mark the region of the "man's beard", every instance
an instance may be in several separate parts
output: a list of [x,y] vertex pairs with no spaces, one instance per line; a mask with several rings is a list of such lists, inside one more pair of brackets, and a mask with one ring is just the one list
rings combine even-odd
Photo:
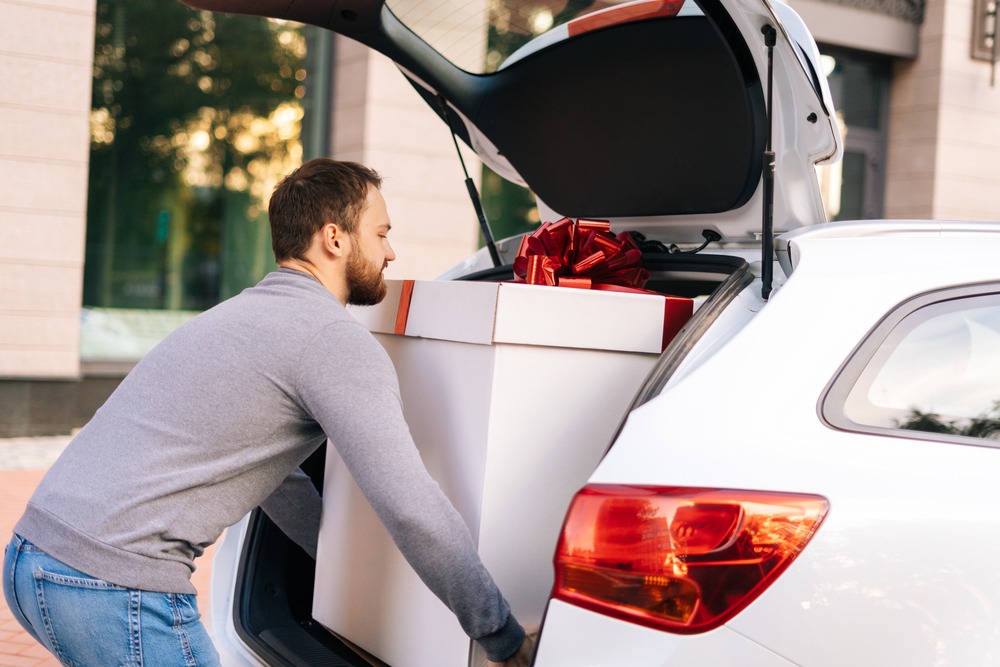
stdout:
[[347,258],[346,274],[348,291],[347,301],[349,305],[362,306],[371,306],[380,302],[386,297],[387,287],[381,271],[386,267],[377,267],[366,260],[355,243]]

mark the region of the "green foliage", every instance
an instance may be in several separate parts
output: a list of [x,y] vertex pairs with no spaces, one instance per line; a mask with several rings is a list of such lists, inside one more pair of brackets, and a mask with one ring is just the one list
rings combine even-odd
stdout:
[[240,111],[259,117],[267,117],[281,100],[294,99],[301,79],[305,45],[295,31],[275,22],[194,10],[178,2],[154,2],[150,0],[133,0],[129,2],[98,2],[95,48],[93,107],[109,111],[116,140],[121,133],[140,134],[145,137],[168,136],[183,127],[186,120],[203,108],[216,109],[224,119]]
[[926,432],[947,434],[994,440],[1000,435],[1000,400],[993,404],[991,409],[976,417],[965,420],[947,420],[932,412],[926,412],[916,409],[912,409],[905,419],[895,421],[896,428]]
[[[262,207],[275,180],[300,160],[299,123],[304,85],[305,42],[299,25],[195,10],[177,2],[99,0],[96,12],[95,52],[91,124],[91,155],[84,302],[89,305],[150,308],[206,308],[252,282],[267,268],[259,256],[270,249],[261,243]],[[256,239],[251,248],[240,236]],[[242,248],[243,254],[231,252],[227,246]]]
[[490,225],[493,236],[497,240],[532,231],[537,227],[539,222],[535,199],[530,190],[506,180],[488,168],[483,166],[481,187],[484,210]]

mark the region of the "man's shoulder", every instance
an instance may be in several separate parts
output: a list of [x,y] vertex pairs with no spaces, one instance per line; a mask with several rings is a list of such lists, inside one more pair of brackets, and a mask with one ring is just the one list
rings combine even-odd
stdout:
[[285,317],[291,312],[308,312],[313,317],[320,317],[323,321],[353,320],[343,305],[317,280],[307,274],[287,269],[280,269],[268,274],[259,282],[221,305],[229,304],[233,308],[238,309],[261,310]]
[[253,347],[285,348],[305,343],[330,327],[342,325],[341,329],[368,331],[321,284],[308,276],[282,275],[286,272],[273,272],[256,284],[188,321],[175,338],[193,338],[202,346],[206,339],[218,336]]

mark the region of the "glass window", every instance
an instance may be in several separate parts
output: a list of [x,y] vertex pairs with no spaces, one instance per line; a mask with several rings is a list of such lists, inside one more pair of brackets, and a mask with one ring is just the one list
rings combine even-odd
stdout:
[[842,419],[848,424],[879,429],[902,430],[1000,440],[1000,293],[940,300],[917,307],[896,322],[882,325],[884,336],[873,336],[877,341],[870,353],[838,382],[843,385]]
[[877,130],[883,128],[887,101],[885,90],[889,76],[889,64],[888,59],[842,51],[825,49],[824,58],[831,70],[828,78],[836,108],[842,112],[844,121],[850,126]]
[[105,308],[203,310],[253,284],[273,266],[265,204],[276,181],[301,161],[300,126],[305,85],[305,36],[299,24],[194,10],[176,2],[137,0],[128,3],[97,1],[86,255],[84,278],[84,306]]
[[253,284],[274,267],[265,207],[276,181],[302,161],[304,133],[314,156],[325,140],[322,122],[302,130],[304,111],[325,120],[329,111],[325,84],[329,66],[329,40],[296,23],[194,10],[178,2],[97,0],[91,124],[91,145],[80,357],[87,361],[135,361],[186,319]]
[[399,20],[441,54],[466,71],[477,73],[493,72],[522,47],[544,35],[529,48],[521,51],[519,57],[530,51],[558,41],[570,35],[595,29],[612,24],[675,15],[680,8],[680,3],[670,0],[457,0],[387,0],[386,5]]
[[822,61],[828,80],[844,144],[844,158],[839,164],[819,167],[821,188],[828,216],[832,220],[876,219],[883,216],[884,205],[885,155],[887,150],[888,98],[891,75],[891,62],[888,58],[844,49],[822,47]]
[[[492,235],[497,240],[503,239],[530,232],[537,228],[540,222],[539,213],[534,195],[528,188],[508,181],[484,165],[482,169],[482,201],[485,214],[489,222]],[[485,242],[480,239],[480,246]]]

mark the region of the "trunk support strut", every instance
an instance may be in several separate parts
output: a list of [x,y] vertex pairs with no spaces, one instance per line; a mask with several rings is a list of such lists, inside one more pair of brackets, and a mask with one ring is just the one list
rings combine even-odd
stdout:
[[766,147],[764,154],[763,177],[762,264],[762,284],[761,295],[764,300],[768,299],[772,290],[774,254],[773,245],[774,185],[776,165],[775,153],[772,148],[772,129],[773,121],[772,98],[773,74],[773,50],[776,43],[776,31],[772,25],[764,25],[761,30],[767,50],[767,124]]
[[441,109],[442,117],[449,129],[465,176],[465,184],[476,213],[485,244],[493,262],[494,267],[500,267],[502,263],[492,233],[488,220],[483,209],[480,197],[474,182],[469,175],[459,147],[456,134],[448,115],[448,106],[445,98],[439,94],[438,99]]

